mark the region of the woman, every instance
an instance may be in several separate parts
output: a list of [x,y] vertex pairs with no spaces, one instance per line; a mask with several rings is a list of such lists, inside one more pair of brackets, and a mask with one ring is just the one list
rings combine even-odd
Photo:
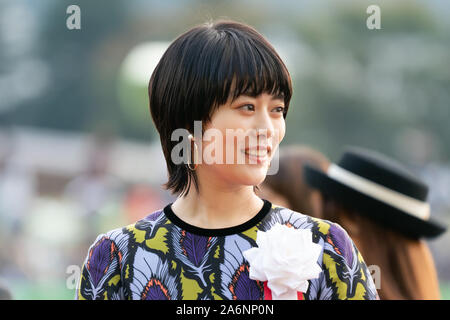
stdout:
[[320,191],[323,196],[323,218],[339,223],[349,234],[360,250],[369,266],[373,267],[373,274],[377,283],[377,287],[381,299],[440,299],[438,279],[432,256],[423,238],[436,237],[445,231],[445,226],[430,217],[430,209],[426,199],[429,188],[410,173],[400,164],[374,151],[353,147],[346,150],[338,164],[331,164],[326,172],[308,165],[304,167],[306,181],[312,187]]
[[322,196],[319,191],[310,187],[304,180],[303,165],[308,164],[312,165],[326,172],[329,162],[325,155],[307,146],[295,145],[280,148],[279,168],[277,173],[273,175],[268,175],[259,189],[258,194],[263,198],[267,199],[272,202],[291,209],[297,212],[303,213],[318,218],[322,218]]
[[[254,274],[256,265],[243,256],[261,240],[261,232],[268,234],[271,229],[289,228],[289,235],[296,231],[310,233],[308,248],[320,248],[316,258],[304,261],[320,267],[321,273],[307,278],[294,298],[307,299],[375,299],[377,294],[367,268],[352,241],[340,226],[306,216],[285,208],[273,206],[269,201],[258,197],[253,190],[265,178],[272,156],[285,134],[285,121],[292,93],[291,79],[284,64],[272,46],[252,27],[232,21],[220,21],[195,27],[178,37],[167,49],[153,73],[149,85],[149,98],[151,115],[159,134],[168,169],[168,183],[164,186],[179,195],[175,201],[134,224],[99,235],[89,250],[83,268],[77,299],[237,299],[255,300],[270,299],[276,287]],[[285,291],[278,290],[277,298]]]

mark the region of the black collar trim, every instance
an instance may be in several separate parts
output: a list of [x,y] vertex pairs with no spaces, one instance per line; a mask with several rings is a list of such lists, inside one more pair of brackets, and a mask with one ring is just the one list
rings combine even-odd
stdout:
[[210,229],[203,228],[192,225],[180,219],[173,211],[171,207],[173,202],[164,207],[164,214],[166,215],[167,219],[180,228],[194,234],[206,236],[224,236],[241,233],[253,227],[259,223],[270,211],[272,207],[272,203],[266,199],[262,199],[264,202],[263,206],[257,214],[252,218],[242,224],[226,228]]

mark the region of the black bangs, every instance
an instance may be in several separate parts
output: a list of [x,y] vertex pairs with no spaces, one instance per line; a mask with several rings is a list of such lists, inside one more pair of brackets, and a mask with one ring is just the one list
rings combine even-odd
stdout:
[[218,35],[215,46],[208,47],[213,50],[204,52],[206,60],[216,60],[216,69],[212,68],[208,70],[210,74],[208,76],[212,84],[209,94],[216,99],[212,103],[211,113],[220,105],[224,104],[230,99],[233,101],[239,96],[243,94],[254,97],[264,93],[273,95],[284,100],[285,104],[284,118],[286,118],[290,100],[292,95],[292,87],[290,75],[285,65],[273,47],[260,34],[256,37],[249,37],[247,33],[235,32],[234,33],[221,29],[220,23],[216,25]]

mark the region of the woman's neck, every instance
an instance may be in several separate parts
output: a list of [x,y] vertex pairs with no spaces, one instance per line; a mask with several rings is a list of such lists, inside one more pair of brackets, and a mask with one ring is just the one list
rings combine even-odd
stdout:
[[211,182],[199,187],[199,193],[192,184],[186,197],[178,197],[172,205],[173,212],[181,219],[187,223],[202,228],[209,229],[226,228],[242,224],[255,216],[261,209],[264,203],[253,191],[253,186],[224,187],[215,186]]

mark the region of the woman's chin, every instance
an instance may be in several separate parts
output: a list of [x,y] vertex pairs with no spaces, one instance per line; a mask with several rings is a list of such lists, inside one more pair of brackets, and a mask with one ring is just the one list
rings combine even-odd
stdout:
[[211,176],[215,176],[221,179],[227,180],[229,183],[249,186],[254,185],[258,185],[262,183],[265,179],[267,175],[269,169],[267,165],[241,164],[237,165],[228,165],[217,167],[218,171],[214,174],[210,171]]
[[245,185],[257,185],[261,183],[265,180],[268,170],[268,166],[251,165],[247,164],[240,168],[239,176],[244,180],[246,181]]

